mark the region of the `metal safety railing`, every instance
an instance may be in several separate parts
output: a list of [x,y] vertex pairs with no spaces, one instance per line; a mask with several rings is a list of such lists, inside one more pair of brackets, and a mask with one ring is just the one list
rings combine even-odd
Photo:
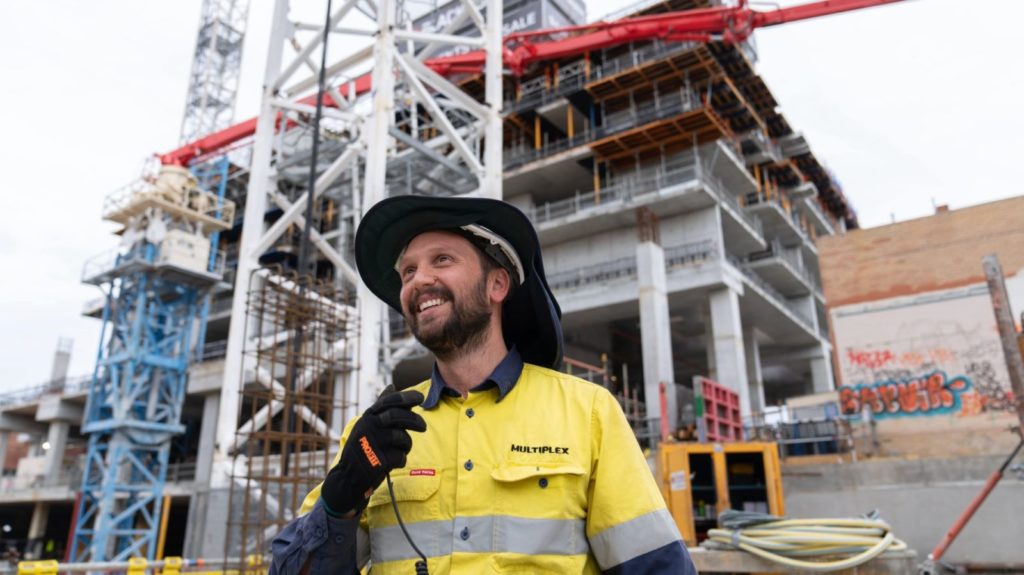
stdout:
[[[621,279],[634,279],[637,275],[637,260],[635,256],[628,256],[610,261],[552,273],[548,277],[548,283],[552,290],[573,289],[589,284],[613,281]],[[663,248],[667,268],[671,271],[684,266],[697,264],[717,258],[716,242],[711,239],[703,239],[692,242]]]
[[830,215],[825,213],[814,199],[809,198],[804,201],[804,206],[818,218],[824,224],[824,227],[829,235],[834,234],[837,223],[835,218]]
[[664,118],[699,109],[705,106],[696,92],[680,89],[679,93],[662,95],[655,101],[645,102],[606,116],[603,125],[597,128],[591,127],[573,136],[537,147],[529,146],[524,140],[518,145],[507,146],[504,150],[504,170],[510,170],[543,158],[575,148],[596,140]]
[[588,83],[615,75],[658,59],[689,51],[701,44],[691,42],[666,42],[655,40],[638,47],[634,46],[627,52],[619,56],[591,66],[588,76],[586,62],[582,59],[560,66],[557,75],[557,81],[551,82],[544,76],[533,78],[520,85],[518,98],[504,102],[503,114],[515,113],[545,105],[567,95],[583,90]]
[[[82,283],[95,283],[105,281],[115,275],[120,270],[131,269],[133,265],[158,267],[166,265],[185,266],[172,259],[161,258],[160,246],[155,244],[141,243],[129,249],[119,247],[104,251],[88,259],[83,265],[81,279]],[[213,274],[219,276],[224,276],[226,253],[223,249],[213,253],[213,258],[205,257],[198,264],[196,272]]]
[[769,244],[768,249],[760,252],[756,252],[743,257],[741,260],[744,264],[748,264],[767,259],[774,259],[787,268],[795,275],[800,278],[812,293],[821,294],[821,289],[819,283],[814,276],[810,269],[803,264],[802,260],[784,248],[778,240],[774,240]]
[[695,162],[676,169],[664,169],[660,168],[632,173],[628,176],[615,178],[612,184],[601,189],[584,192],[577,192],[571,197],[544,203],[530,208],[526,213],[532,222],[537,225],[560,218],[579,214],[611,202],[620,201],[629,201],[641,195],[690,182],[698,182],[717,199],[732,208],[732,212],[759,235],[763,235],[763,225],[759,219],[743,210],[735,196],[725,191],[724,184],[711,174],[711,170],[702,162]]
[[552,274],[547,278],[550,288],[554,291],[562,289],[570,289],[597,282],[605,282],[620,279],[635,278],[637,271],[637,261],[635,255],[597,264],[577,268]]
[[807,312],[779,292],[765,280],[751,270],[740,260],[732,255],[727,255],[728,261],[741,272],[748,281],[763,292],[769,301],[773,302],[782,310],[789,313],[796,321],[810,333],[815,333],[812,318],[808,316]]
[[24,404],[34,401],[47,394],[73,394],[87,391],[92,377],[91,375],[82,375],[73,377],[50,381],[29,387],[0,394],[0,406]]

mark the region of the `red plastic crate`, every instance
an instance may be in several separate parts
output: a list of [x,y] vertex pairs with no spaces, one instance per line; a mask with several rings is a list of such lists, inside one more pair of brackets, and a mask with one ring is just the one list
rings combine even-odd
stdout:
[[743,440],[743,433],[738,394],[730,389],[708,378],[700,377],[695,380],[695,392],[704,402],[703,418],[705,423],[706,441],[711,442],[727,442]]

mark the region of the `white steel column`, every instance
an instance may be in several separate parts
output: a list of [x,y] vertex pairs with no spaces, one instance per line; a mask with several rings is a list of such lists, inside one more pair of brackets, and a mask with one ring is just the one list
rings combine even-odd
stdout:
[[751,409],[748,379],[739,304],[739,294],[731,288],[725,287],[710,293],[710,307],[717,382],[735,391],[739,396],[741,417],[749,417]]
[[[263,235],[268,193],[276,189],[276,174],[272,162],[277,111],[272,103],[275,97],[275,81],[280,73],[284,44],[291,26],[288,20],[289,0],[276,0],[265,71],[262,103],[254,140],[239,255],[232,306],[216,438],[216,457],[224,462],[233,443],[237,426],[242,378],[245,371],[244,342],[248,317],[246,308],[251,273],[258,267],[258,254],[253,249]],[[228,473],[215,473],[212,480],[215,484],[228,481]]]
[[[386,172],[390,138],[388,134],[394,115],[395,61],[394,37],[395,5],[391,0],[382,0],[377,7],[378,30],[373,52],[375,64],[372,77],[373,92],[372,111],[365,130],[366,167],[360,216],[376,203],[387,197]],[[349,389],[346,421],[360,413],[373,402],[382,389],[380,371],[380,358],[383,324],[388,316],[385,305],[360,281],[357,292],[360,326],[356,385]]]
[[648,418],[660,417],[660,384],[665,383],[669,433],[674,432],[676,428],[677,412],[669,310],[667,295],[665,262],[663,247],[651,241],[643,241],[637,245],[637,263],[645,401]]
[[481,183],[481,195],[496,199],[503,199],[502,179],[503,161],[503,125],[500,113],[503,102],[502,83],[502,56],[503,0],[487,0],[486,25],[483,30],[486,53],[486,63],[484,72],[485,82],[485,98],[488,108],[485,121],[484,173]]

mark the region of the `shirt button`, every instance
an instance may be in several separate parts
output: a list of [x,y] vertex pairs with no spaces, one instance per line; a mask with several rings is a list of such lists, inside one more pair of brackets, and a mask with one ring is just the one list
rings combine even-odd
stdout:
[[464,527],[460,533],[460,538],[465,541],[469,539],[470,533],[468,527]]
[[541,488],[545,488],[548,486],[548,482],[547,478],[541,478],[538,483]]
[[342,535],[337,535],[334,539],[335,544],[341,545],[344,541],[344,536]]
[[471,460],[467,460],[464,465],[464,467],[467,471],[471,471],[473,468],[473,463]]
[[467,417],[472,418],[475,414],[473,408],[468,408],[466,411],[466,413]]
[[316,527],[315,534],[318,538],[319,537],[323,536],[323,529],[318,527],[317,529]]

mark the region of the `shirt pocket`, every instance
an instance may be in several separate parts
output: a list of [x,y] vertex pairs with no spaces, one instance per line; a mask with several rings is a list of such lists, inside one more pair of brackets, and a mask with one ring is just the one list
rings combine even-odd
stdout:
[[[419,521],[436,519],[437,508],[435,496],[440,488],[440,476],[405,476],[392,477],[394,499],[398,506],[404,522]],[[380,524],[380,520],[386,518],[386,524],[395,524],[394,513],[391,503],[391,495],[385,480],[372,494],[367,505],[367,518],[371,527]]]
[[[370,553],[372,565],[371,573],[386,575],[394,573],[406,574],[412,572],[413,568],[411,561],[419,558],[398,527],[386,480],[372,494],[365,512],[370,534]],[[439,498],[440,476],[415,476],[404,475],[392,477],[394,498],[403,522],[409,527],[414,541],[430,556],[436,556],[436,537],[431,537],[421,532],[424,522],[436,521],[439,517]]]
[[509,462],[492,468],[491,477],[495,484],[495,507],[498,514],[521,517],[567,519],[583,517],[584,512],[586,489],[584,467],[570,463],[560,462],[551,464],[537,463],[515,463]]

